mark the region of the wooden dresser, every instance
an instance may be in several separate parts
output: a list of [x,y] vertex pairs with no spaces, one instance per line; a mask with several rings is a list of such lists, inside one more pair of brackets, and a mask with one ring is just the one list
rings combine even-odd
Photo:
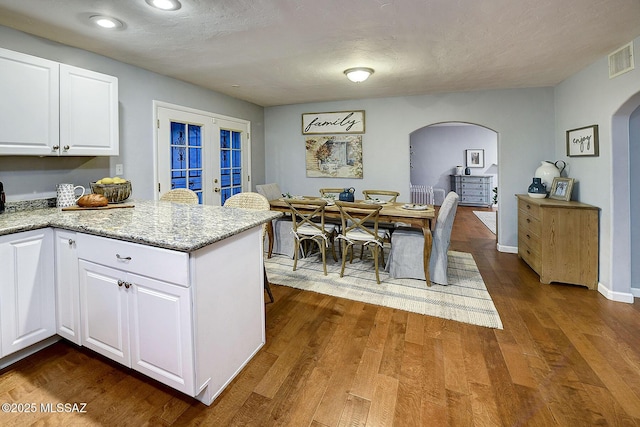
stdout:
[[541,283],[559,282],[586,286],[590,289],[596,289],[598,278],[598,238],[599,208],[579,202],[532,198],[527,195],[518,195],[518,255],[539,275]]
[[470,206],[484,206],[488,207],[492,206],[492,180],[493,176],[489,175],[485,176],[481,175],[450,175],[451,190],[455,192],[459,195],[459,204]]

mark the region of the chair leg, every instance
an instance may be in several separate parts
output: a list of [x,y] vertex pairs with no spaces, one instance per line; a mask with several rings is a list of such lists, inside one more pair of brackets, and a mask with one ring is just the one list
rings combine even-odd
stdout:
[[[340,277],[343,277],[345,268],[346,260],[348,252],[350,246],[347,242],[343,240],[342,245],[342,263]],[[353,250],[353,248],[351,245],[351,249]],[[352,255],[353,257],[353,253],[352,251]]]
[[317,241],[319,249],[321,253],[323,266],[324,271],[324,275],[327,276],[326,257],[326,248],[324,240],[321,239],[320,241]]
[[298,254],[300,247],[300,243],[299,239],[296,238],[295,240],[294,249],[294,260],[293,271],[296,271],[298,258]]
[[377,245],[373,245],[370,249],[374,258],[374,265],[377,283],[380,284],[379,271],[378,252],[379,248]]
[[264,288],[266,291],[269,297],[271,303],[275,302],[274,301],[274,298],[271,290],[266,271],[266,266],[265,268],[263,264],[264,280]]

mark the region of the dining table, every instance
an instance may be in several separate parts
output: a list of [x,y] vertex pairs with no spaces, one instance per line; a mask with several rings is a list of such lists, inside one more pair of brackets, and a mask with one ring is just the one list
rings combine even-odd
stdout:
[[[375,203],[380,204],[382,208],[379,213],[379,222],[400,223],[409,227],[418,228],[422,230],[424,237],[423,258],[425,279],[428,286],[430,286],[429,264],[432,244],[432,236],[431,231],[435,221],[435,208],[431,205],[424,205],[409,203],[395,202],[354,200],[360,203]],[[283,212],[291,212],[284,198],[270,200],[271,210]],[[329,202],[325,208],[325,218],[340,218],[340,212],[337,206],[329,199],[324,199]],[[293,199],[302,200],[316,200],[322,198],[315,196],[294,196]],[[273,238],[273,231],[268,229],[269,247],[268,258],[271,254]],[[316,208],[310,207],[310,211]]]

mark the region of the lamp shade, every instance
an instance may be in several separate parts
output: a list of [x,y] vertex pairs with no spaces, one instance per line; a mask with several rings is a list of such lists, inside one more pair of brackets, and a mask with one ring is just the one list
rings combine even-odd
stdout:
[[344,73],[347,77],[347,78],[353,82],[359,83],[367,80],[370,75],[373,74],[374,70],[370,68],[362,67],[355,68],[351,68],[344,71]]

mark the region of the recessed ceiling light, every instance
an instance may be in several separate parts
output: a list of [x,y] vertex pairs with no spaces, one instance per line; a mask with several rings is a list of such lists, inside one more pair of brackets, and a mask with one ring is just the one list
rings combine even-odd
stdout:
[[91,22],[103,28],[110,29],[114,29],[123,27],[123,23],[117,19],[112,17],[101,15],[94,15],[89,18]]
[[351,68],[344,71],[344,73],[347,77],[347,78],[353,82],[359,83],[367,80],[370,75],[374,73],[374,71],[372,68],[360,67]]
[[177,10],[181,8],[181,3],[177,0],[146,0],[147,4],[153,7],[163,10],[170,11]]

